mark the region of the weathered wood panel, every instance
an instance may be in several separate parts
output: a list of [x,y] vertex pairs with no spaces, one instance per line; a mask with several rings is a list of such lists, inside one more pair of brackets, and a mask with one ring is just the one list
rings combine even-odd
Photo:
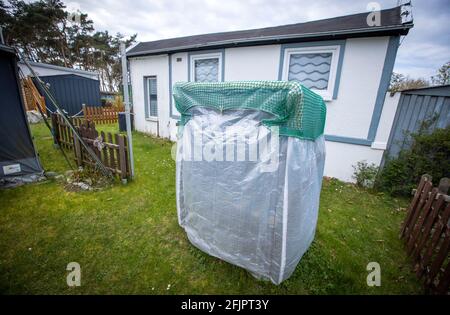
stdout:
[[[122,179],[130,178],[129,161],[129,156],[127,150],[127,139],[126,135],[106,133],[102,131],[100,133],[96,130],[94,121],[87,121],[80,118],[70,118],[82,139],[92,150],[102,162],[106,168],[110,170],[115,175]],[[52,125],[55,135],[56,143],[64,149],[68,149],[74,151],[74,158],[78,166],[92,166],[96,164],[91,158],[81,143],[60,115],[56,113],[52,115]]]
[[449,289],[450,281],[450,225],[449,221],[450,217],[450,198],[447,194],[448,186],[448,178],[442,178],[439,187],[434,189],[430,175],[423,175],[411,203],[408,208],[406,217],[401,229],[400,236],[405,241],[407,253],[414,261],[417,276],[422,279],[427,289],[434,293],[441,294],[447,294]]

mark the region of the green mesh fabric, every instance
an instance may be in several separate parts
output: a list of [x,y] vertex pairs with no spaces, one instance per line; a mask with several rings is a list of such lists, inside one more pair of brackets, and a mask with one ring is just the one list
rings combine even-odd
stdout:
[[190,118],[189,109],[195,106],[209,107],[219,111],[243,109],[258,110],[272,114],[271,118],[261,121],[267,126],[279,126],[280,135],[296,137],[303,139],[314,140],[319,136],[323,134],[326,114],[326,107],[322,98],[297,82],[291,81],[238,81],[234,82],[216,82],[212,83],[198,82],[182,82],[174,84],[173,93],[176,107],[181,115],[179,124],[184,125]]

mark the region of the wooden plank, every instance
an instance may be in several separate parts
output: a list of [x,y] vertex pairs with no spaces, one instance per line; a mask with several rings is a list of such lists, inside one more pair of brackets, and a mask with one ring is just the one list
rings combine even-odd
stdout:
[[57,137],[57,141],[59,145],[60,142],[60,132],[61,132],[59,120],[59,115],[55,113],[55,119],[56,127],[57,131],[56,129],[55,133]]
[[[114,156],[114,152],[115,152],[114,148],[110,147],[108,148],[109,154],[109,160],[110,158],[109,166],[114,169],[116,168],[116,160]],[[111,133],[107,132],[108,142],[112,144],[113,143],[113,139]]]
[[82,160],[83,162],[82,150],[80,141],[73,133],[74,145],[74,150],[75,156],[77,163],[78,166],[82,166],[83,165]]
[[68,142],[69,138],[69,132],[68,128],[69,129],[66,123],[61,116],[61,120],[63,121],[64,125],[64,139],[65,147],[68,148],[69,148]]
[[60,128],[60,141],[62,145],[62,147],[65,147],[65,127],[63,123],[62,119],[60,115],[58,115],[58,117]]
[[439,192],[439,193],[443,194],[447,194],[450,186],[450,179],[445,177],[441,179],[438,186]]
[[39,106],[40,106],[43,113],[46,113],[46,104],[44,96],[41,96],[40,99]]
[[114,138],[115,142],[118,146],[115,150],[116,158],[116,165],[115,169],[120,171],[120,157],[119,134],[115,133],[117,134],[114,134]]
[[124,144],[126,157],[127,167],[126,166],[127,172],[127,177],[130,176],[131,176],[131,167],[129,159],[130,159],[128,149],[128,139],[126,135],[124,135]]
[[424,228],[423,229],[422,234],[418,240],[418,244],[416,248],[414,250],[412,254],[413,257],[420,255],[422,249],[427,241],[428,240],[429,240],[433,224],[434,224],[437,218],[441,208],[444,204],[444,199],[445,201],[444,195],[439,195],[437,200],[433,203],[431,212],[424,224]]
[[[102,161],[105,166],[110,166],[109,164],[108,149],[105,147],[103,147],[102,152]],[[104,131],[101,131],[100,135],[102,139],[102,142],[105,143],[106,141],[106,139]]]
[[60,127],[60,141],[63,147],[65,147],[65,128],[64,123],[60,115],[58,116]]
[[413,213],[409,223],[406,229],[405,228],[405,233],[404,235],[407,241],[408,241],[417,220],[423,209],[423,207],[426,202],[428,198],[428,194],[431,190],[433,188],[432,183],[431,181],[426,181],[424,185],[424,187],[421,193],[419,201],[415,209],[413,209]]
[[[99,135],[97,130],[95,129],[95,125],[92,125],[90,129],[91,138],[90,136],[90,138],[94,140],[98,138]],[[101,153],[97,146],[92,145],[92,146],[94,149],[94,151],[99,159],[101,160]]]
[[58,138],[59,132],[59,128],[57,118],[58,118],[56,113],[52,113],[51,116],[51,121],[53,133],[54,140],[54,144],[59,144]]
[[424,206],[415,226],[411,227],[412,232],[408,242],[407,243],[407,252],[409,256],[415,248],[417,246],[416,241],[422,231],[423,226],[426,219],[428,215],[431,210],[432,205],[438,192],[438,188],[433,188],[431,192],[431,194],[426,196],[428,199],[425,205]]
[[431,181],[431,176],[427,175],[423,175],[421,178],[420,182],[412,201],[409,206],[407,212],[407,216],[404,221],[401,228],[400,237],[403,238],[405,234],[406,229],[408,226],[413,216],[414,212],[415,209],[420,199],[421,193],[425,184],[427,181]]
[[444,262],[448,255],[450,247],[450,231],[448,228],[445,232],[445,237],[433,262],[431,266],[430,271],[426,276],[427,276],[427,280],[426,280],[428,285],[432,285],[441,268]]
[[62,124],[60,115],[58,113],[57,118],[59,131],[58,134],[58,140],[61,146],[63,147],[63,141],[64,141],[63,137],[64,137],[63,133],[64,131],[63,126]]
[[58,122],[60,130],[59,135],[60,136],[59,141],[60,141],[62,145],[63,144],[64,138],[64,128],[61,117],[62,116],[58,115]]
[[[72,148],[73,150],[75,145],[74,138],[74,134],[71,128],[68,127],[70,135],[71,150]],[[73,117],[69,118],[69,119],[74,127],[76,128],[76,126],[74,124],[74,120],[78,119],[76,118]]]
[[119,146],[119,165],[121,173],[121,179],[126,179],[126,154],[125,150],[124,137],[121,135],[116,134],[116,139]]
[[436,290],[436,293],[444,295],[445,293],[446,295],[449,290],[450,286],[450,261],[449,261],[446,266],[445,270],[441,276],[439,280],[439,283]]
[[433,256],[433,253],[439,242],[443,230],[447,224],[448,220],[450,216],[450,203],[447,204],[445,209],[437,224],[435,225],[434,230],[432,237],[425,250],[425,254],[421,257],[420,268],[417,272],[417,276],[422,276],[424,271],[425,271],[431,260]]
[[65,138],[66,148],[69,149],[70,149],[70,145],[68,144],[72,141],[71,137],[71,133],[68,125],[65,122]]

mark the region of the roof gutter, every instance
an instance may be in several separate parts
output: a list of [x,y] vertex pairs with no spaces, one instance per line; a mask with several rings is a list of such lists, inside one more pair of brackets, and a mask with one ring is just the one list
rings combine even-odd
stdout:
[[282,40],[297,39],[317,37],[330,36],[345,35],[365,33],[373,33],[385,31],[393,31],[397,30],[406,32],[413,27],[413,23],[405,23],[407,24],[400,25],[377,27],[355,29],[339,31],[331,31],[308,33],[299,34],[279,35],[273,36],[253,37],[238,39],[232,39],[196,45],[192,45],[180,46],[169,49],[162,49],[150,50],[132,53],[127,53],[127,57],[141,56],[151,54],[166,53],[184,50],[204,48],[212,46],[217,46],[231,44],[237,44],[253,42],[276,41]]

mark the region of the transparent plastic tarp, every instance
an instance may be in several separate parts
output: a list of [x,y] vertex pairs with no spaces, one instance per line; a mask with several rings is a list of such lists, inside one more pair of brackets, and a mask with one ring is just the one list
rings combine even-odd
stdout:
[[282,135],[278,126],[267,126],[261,122],[274,118],[272,113],[255,109],[230,109],[223,111],[205,103],[205,106],[192,106],[183,113],[190,118],[180,127],[177,148],[177,207],[179,224],[184,228],[191,243],[206,253],[246,269],[254,276],[278,284],[290,276],[313,240],[317,222],[320,192],[325,158],[324,136],[320,135],[314,140]]

